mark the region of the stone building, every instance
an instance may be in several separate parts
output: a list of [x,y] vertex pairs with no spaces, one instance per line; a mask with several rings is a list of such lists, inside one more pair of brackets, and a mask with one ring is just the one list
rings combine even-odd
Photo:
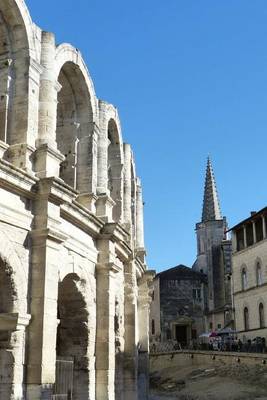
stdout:
[[206,330],[217,330],[233,324],[232,306],[231,285],[231,241],[226,237],[227,225],[226,218],[221,215],[219,200],[212,165],[210,159],[208,159],[206,173],[203,205],[201,222],[196,224],[197,247],[197,259],[193,266],[193,270],[206,274],[208,283],[207,304],[207,308],[205,313],[206,325]]
[[267,238],[267,207],[257,212],[252,212],[250,217],[242,221],[232,228],[233,253],[232,256],[233,280],[233,292],[236,328],[239,333],[239,337],[243,340],[253,339],[256,337],[263,337],[267,340]]
[[33,23],[23,0],[0,0],[0,277],[0,398],[4,400],[33,400],[57,398],[72,391],[74,400],[137,399],[138,385],[142,390],[141,398],[146,398],[147,384],[149,298],[149,285],[152,275],[146,268],[144,243],[142,187],[136,172],[133,154],[130,145],[123,143],[118,112],[114,106],[97,98],[91,78],[80,52],[69,44],[56,45],[54,34],[43,31]]
[[204,311],[206,307],[205,303],[207,286],[206,276],[202,273],[194,271],[190,268],[183,265],[178,266],[158,273],[154,280],[154,290],[152,298],[150,321],[150,337],[151,343],[160,341],[165,342],[170,340],[180,343],[181,346],[186,347],[204,331]]
[[154,293],[151,306],[150,325],[150,342],[158,341],[175,340],[187,345],[194,339],[198,338],[201,333],[233,326],[232,296],[231,285],[231,256],[232,246],[226,235],[227,227],[226,218],[221,216],[219,201],[212,165],[210,159],[208,159],[206,171],[202,217],[201,222],[196,224],[197,247],[197,258],[192,269],[181,265],[162,272],[156,276],[153,283]]

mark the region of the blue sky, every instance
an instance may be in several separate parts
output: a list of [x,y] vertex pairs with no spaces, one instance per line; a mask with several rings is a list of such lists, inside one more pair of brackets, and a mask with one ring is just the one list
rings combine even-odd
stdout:
[[200,220],[203,194],[204,177],[207,154],[211,155],[215,172],[222,210],[231,226],[247,216],[250,211],[259,209],[267,204],[267,2],[263,0],[241,0],[225,1],[203,0],[137,0],[133,1],[117,0],[52,0],[41,1],[28,0],[27,4],[34,21],[42,28],[56,33],[57,43],[70,42],[81,50],[95,85],[97,96],[118,106],[123,129],[124,141],[131,143],[135,152],[138,174],[141,178],[144,186],[146,240],[149,267],[158,271],[181,263],[192,265],[196,252],[194,225]]

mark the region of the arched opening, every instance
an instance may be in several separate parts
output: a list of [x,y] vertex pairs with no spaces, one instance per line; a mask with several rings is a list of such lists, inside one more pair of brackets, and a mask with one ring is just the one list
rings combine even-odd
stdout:
[[[12,332],[4,329],[0,323],[0,398],[6,399],[10,399],[12,395],[13,390],[14,372],[14,368],[15,362],[14,357],[10,349]],[[13,309],[13,300],[15,295],[12,283],[10,274],[6,267],[5,263],[0,259],[0,322],[4,322],[6,313],[12,313]],[[5,322],[3,325],[5,327]]]
[[120,310],[120,305],[118,300],[116,297],[115,302],[115,307],[114,324],[115,346],[115,398],[118,399],[122,399],[123,393],[123,357],[121,332],[122,322],[122,316]]
[[249,330],[249,312],[247,307],[245,307],[244,310],[244,330],[247,331]]
[[79,67],[71,62],[66,62],[61,69],[58,79],[61,89],[58,94],[57,119],[56,139],[58,148],[65,157],[60,169],[60,177],[69,185],[83,193],[89,193],[89,185],[88,183],[92,173],[92,159],[90,141],[93,131],[93,115],[89,90],[85,79]]
[[113,208],[113,221],[117,222],[120,221],[122,212],[122,190],[123,192],[122,183],[122,165],[120,144],[119,135],[116,123],[112,118],[108,125],[108,188],[110,192],[110,195],[115,204]]
[[262,271],[261,265],[260,262],[257,262],[256,267],[256,282],[257,286],[259,286],[263,284]]
[[248,285],[247,280],[247,272],[245,267],[243,267],[242,270],[241,274],[242,290],[246,290]]
[[55,392],[59,395],[72,395],[71,399],[76,400],[87,400],[89,391],[88,363],[88,359],[87,355],[88,351],[89,332],[88,327],[88,313],[85,300],[83,295],[84,287],[84,282],[75,274],[68,274],[65,278],[59,285],[58,296],[58,317],[59,323],[57,333],[57,355],[56,378]]
[[[34,98],[35,85],[29,82],[29,57],[35,58],[34,51],[32,25],[25,3],[20,0],[0,0],[0,67],[1,71],[0,76],[0,140],[5,143],[11,145],[22,143],[26,143],[29,138],[28,132],[29,122],[29,108],[32,107],[29,97]],[[35,115],[31,115],[32,121]],[[29,90],[30,84],[32,91]]]
[[265,326],[264,310],[264,308],[263,303],[260,303],[259,306],[259,324],[260,328],[264,328]]

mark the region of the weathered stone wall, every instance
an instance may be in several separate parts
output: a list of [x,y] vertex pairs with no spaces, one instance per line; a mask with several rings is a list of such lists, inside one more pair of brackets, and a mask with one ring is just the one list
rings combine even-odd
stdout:
[[60,388],[56,367],[60,361],[74,362],[73,400],[109,400],[118,399],[137,400],[139,386],[143,388],[142,399],[147,397],[148,359],[148,334],[149,282],[153,277],[146,269],[144,241],[142,187],[135,169],[134,157],[130,145],[123,143],[118,111],[114,106],[98,99],[88,70],[79,51],[68,44],[56,45],[54,34],[43,31],[33,23],[23,0],[0,0],[0,212],[0,391],[0,398],[7,400],[32,400],[51,399],[52,394],[66,389]]
[[[233,265],[233,283],[234,301],[236,325],[236,329],[240,331],[239,336],[242,339],[253,339],[258,336],[263,337],[267,340],[267,307],[266,296],[267,274],[267,244],[266,239],[241,251],[233,253],[232,261]],[[249,329],[245,329],[244,318],[244,309],[248,308],[248,321]],[[259,264],[261,268],[261,276],[262,280],[260,284],[257,281],[257,265]],[[262,328],[260,324],[259,305],[263,304],[263,315]],[[245,268],[246,274],[246,287],[242,288],[242,272]]]
[[213,352],[191,351],[183,351],[185,352],[180,352],[165,354],[150,355],[150,372],[152,373],[160,370],[166,368],[181,367],[181,368],[189,366],[205,368],[205,366],[210,367],[212,363],[213,366],[230,365],[237,365],[241,364],[250,365],[261,365],[267,363],[267,355],[263,354],[236,353],[220,352]]

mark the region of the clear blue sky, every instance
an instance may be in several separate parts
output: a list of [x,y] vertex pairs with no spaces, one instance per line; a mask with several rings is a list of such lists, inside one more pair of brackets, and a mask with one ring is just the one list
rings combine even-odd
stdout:
[[207,155],[212,157],[223,214],[227,216],[230,226],[249,215],[249,211],[259,209],[267,204],[267,2],[263,0],[241,0],[225,1],[203,0],[113,0],[45,0],[28,0],[27,3],[34,21],[45,30],[56,32],[57,42],[70,42],[81,50],[94,82],[97,96],[118,106],[123,129],[124,141],[131,143],[135,152],[138,173],[142,180],[144,188],[146,241],[149,267],[159,270],[181,264],[192,265],[196,252],[194,225],[200,220],[203,194],[204,175]]

